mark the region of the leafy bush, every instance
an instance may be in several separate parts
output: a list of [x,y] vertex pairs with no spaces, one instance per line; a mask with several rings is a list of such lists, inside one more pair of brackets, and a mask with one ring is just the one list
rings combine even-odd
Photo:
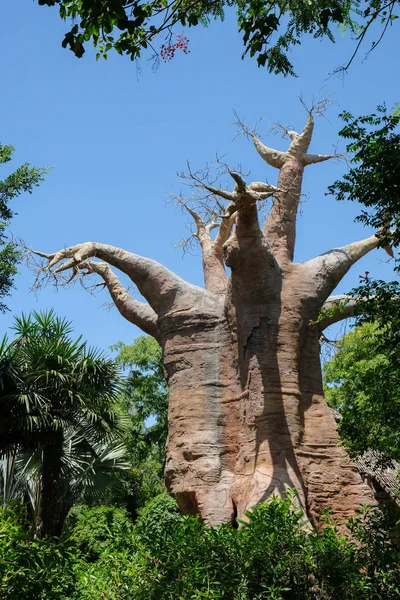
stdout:
[[175,527],[184,520],[174,499],[166,494],[160,494],[150,501],[139,513],[139,517],[135,525],[135,531],[140,541],[149,548],[158,549],[163,542],[166,536],[170,536],[173,532]]
[[394,540],[390,540],[381,514],[365,508],[348,523],[347,538],[328,519],[322,532],[309,531],[303,514],[292,504],[290,496],[284,499],[272,498],[249,513],[238,530],[227,524],[211,530],[195,516],[181,517],[174,499],[161,494],[143,509],[136,524],[132,524],[121,509],[105,507],[75,509],[68,522],[69,532],[58,544],[50,540],[35,540],[31,538],[19,513],[3,511],[0,521],[0,566],[2,578],[0,600],[151,600],[384,600],[400,599],[400,551]]
[[130,549],[124,541],[108,546],[95,563],[80,566],[76,600],[199,600],[205,598],[216,600],[361,600],[380,599],[391,600],[400,597],[400,558],[398,549],[390,540],[382,525],[382,516],[365,507],[356,518],[349,521],[348,530],[351,537],[341,535],[333,523],[327,521],[323,532],[311,532],[306,526],[304,515],[293,506],[290,497],[284,499],[272,498],[247,515],[247,521],[237,530],[228,524],[212,529],[205,526],[197,516],[180,517],[174,500],[162,494],[148,504],[142,512],[134,529],[134,535]]
[[131,548],[133,535],[133,524],[124,509],[107,506],[98,506],[91,508],[84,506],[76,506],[71,511],[68,517],[64,536],[76,547],[87,562],[95,562],[106,550],[124,547]]
[[58,544],[53,538],[41,539],[34,538],[29,528],[24,510],[19,506],[4,508],[0,508],[0,600],[65,600],[74,591],[74,580],[73,569],[76,562],[75,549],[67,544]]

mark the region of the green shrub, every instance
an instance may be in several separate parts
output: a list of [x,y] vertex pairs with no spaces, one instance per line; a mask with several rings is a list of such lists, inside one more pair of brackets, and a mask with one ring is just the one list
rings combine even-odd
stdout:
[[[208,528],[197,517],[189,516],[176,522],[163,537],[159,537],[157,544],[152,543],[147,559],[149,567],[153,564],[157,565],[156,571],[147,570],[154,575],[146,590],[146,597],[138,588],[135,599],[198,599],[202,598],[236,600],[267,598],[307,598],[305,595],[294,596],[299,590],[302,595],[307,585],[307,578],[311,568],[308,554],[305,550],[309,537],[304,530],[301,514],[293,509],[290,500],[273,499],[248,514],[248,522],[243,524],[241,529],[235,531],[229,523],[214,529]],[[281,595],[290,591],[291,595]]]
[[174,499],[161,494],[143,509],[136,524],[132,524],[123,510],[109,507],[77,508],[70,514],[66,536],[57,544],[51,540],[35,540],[29,535],[23,516],[17,511],[2,511],[0,521],[0,566],[2,578],[0,600],[221,600],[396,600],[400,598],[400,551],[394,540],[390,541],[383,516],[366,508],[348,522],[348,536],[343,536],[327,518],[325,528],[319,534],[306,528],[303,514],[294,507],[290,497],[272,498],[249,513],[239,529],[235,529],[229,524],[210,529],[196,516],[181,517]]
[[177,503],[172,497],[166,494],[160,494],[148,502],[139,512],[139,515],[135,525],[135,532],[142,543],[152,549],[158,548],[166,536],[171,536],[177,524],[182,523],[184,519],[180,513]]
[[132,548],[133,530],[133,524],[129,518],[125,509],[108,506],[96,506],[92,508],[80,505],[73,508],[69,513],[63,537],[68,539],[70,543],[74,545],[87,562],[95,562],[108,549],[115,549],[119,550]]
[[63,600],[69,597],[74,592],[74,579],[73,570],[76,562],[75,551],[69,544],[58,543],[54,538],[42,539],[35,539],[29,527],[25,512],[20,506],[5,508],[0,508],[0,600]]
[[272,498],[247,515],[247,520],[237,531],[228,524],[212,529],[205,526],[198,517],[183,517],[179,515],[175,502],[164,494],[150,502],[142,512],[134,529],[135,533],[130,551],[125,545],[106,549],[96,562],[81,568],[76,599],[81,600],[198,600],[205,598],[212,600],[390,600],[400,598],[400,554],[397,547],[391,544],[387,533],[382,527],[382,518],[366,509],[348,523],[352,538],[342,536],[329,520],[321,533],[311,532],[305,527],[304,516],[293,506],[290,497],[285,499]]

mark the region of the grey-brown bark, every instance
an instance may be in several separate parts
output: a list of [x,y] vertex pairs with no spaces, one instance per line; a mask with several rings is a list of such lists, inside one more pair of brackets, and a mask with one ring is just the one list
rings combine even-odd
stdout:
[[[206,185],[207,191],[227,204],[215,238],[210,234],[217,222],[207,223],[192,209],[188,207],[202,251],[205,289],[187,283],[158,263],[105,244],[86,243],[49,255],[40,254],[48,259],[48,269],[58,273],[72,268],[75,272],[94,272],[101,276],[121,314],[158,340],[162,347],[170,395],[166,473],[166,483],[185,512],[198,512],[212,525],[231,520],[272,494],[281,494],[289,488],[296,488],[298,501],[313,525],[317,526],[321,511],[328,508],[342,523],[360,503],[373,502],[371,492],[339,445],[335,422],[323,398],[318,339],[323,323],[313,325],[325,303],[332,307],[331,293],[351,266],[360,258],[379,244],[376,236],[335,249],[302,264],[293,263],[297,215],[304,167],[330,159],[330,155],[308,154],[314,123],[311,111],[302,134],[288,132],[291,142],[287,152],[279,152],[266,147],[253,135],[255,147],[265,162],[279,170],[278,187],[258,182],[248,184],[237,172],[230,172],[235,189],[228,191]],[[109,265],[128,275],[149,304],[138,302],[124,289]],[[259,225],[257,203],[274,194],[271,211],[263,228]],[[332,310],[329,319],[346,318],[334,315]]]

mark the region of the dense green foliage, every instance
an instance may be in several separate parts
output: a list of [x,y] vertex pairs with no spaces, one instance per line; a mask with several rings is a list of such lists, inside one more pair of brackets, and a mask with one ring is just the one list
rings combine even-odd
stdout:
[[144,545],[150,549],[160,549],[167,535],[172,535],[176,526],[182,522],[182,517],[175,500],[166,494],[160,494],[150,501],[141,509],[139,518],[135,525],[135,532]]
[[[34,187],[38,186],[43,180],[48,170],[44,168],[35,168],[26,163],[10,174],[2,181],[0,181],[0,313],[6,311],[7,307],[1,300],[8,295],[13,284],[13,280],[17,270],[17,264],[21,259],[21,255],[16,246],[7,234],[7,229],[13,216],[15,214],[10,206],[10,202],[24,192],[32,193]],[[10,162],[14,152],[13,146],[5,146],[0,144],[0,166]]]
[[175,36],[177,28],[196,26],[200,23],[207,26],[211,19],[223,19],[225,10],[234,7],[237,12],[239,30],[243,35],[245,53],[257,57],[258,66],[266,66],[271,73],[294,74],[293,66],[288,57],[289,50],[300,44],[303,36],[308,34],[316,38],[327,37],[334,41],[331,27],[340,25],[341,29],[350,28],[356,39],[356,53],[372,23],[381,23],[381,33],[373,47],[378,43],[388,27],[398,16],[394,13],[399,1],[370,0],[362,3],[357,0],[336,0],[329,2],[325,0],[274,0],[197,0],[193,2],[182,0],[39,0],[38,4],[59,7],[60,16],[65,20],[72,21],[72,27],[63,40],[63,47],[69,47],[79,58],[84,54],[86,42],[92,41],[98,49],[98,56],[107,57],[107,53],[112,47],[120,54],[126,54],[133,60],[140,58],[143,51],[150,48],[157,57],[159,50],[153,46],[158,37],[165,38],[159,54],[166,60],[170,60],[178,48],[187,53],[187,38],[182,35]]
[[23,458],[25,481],[39,507],[33,513],[41,519],[37,524],[46,535],[60,535],[64,518],[76,499],[96,482],[96,476],[101,475],[104,484],[105,471],[115,466],[116,459],[120,459],[122,424],[115,405],[120,387],[119,367],[97,350],[90,348],[79,338],[75,341],[70,337],[71,329],[70,323],[57,317],[51,312],[14,319],[16,338],[9,344],[5,338],[0,349],[0,403],[1,411],[0,430],[1,450],[7,459]]
[[338,133],[349,142],[345,150],[352,154],[350,171],[343,176],[342,181],[336,181],[329,189],[338,200],[345,200],[355,201],[361,204],[363,209],[357,220],[381,232],[383,246],[390,245],[396,247],[400,244],[400,119],[399,113],[387,114],[385,107],[381,105],[376,113],[355,118],[348,112],[342,113],[341,117],[345,123],[345,127]]
[[[338,344],[338,351],[331,362],[325,365],[325,381],[330,386],[326,390],[327,400],[343,414],[340,426],[341,437],[352,454],[359,454],[369,449],[378,450],[383,460],[400,459],[400,422],[399,418],[400,394],[400,283],[372,279],[367,271],[364,276],[360,276],[360,285],[349,293],[357,300],[356,315],[357,324],[363,326],[346,335]],[[400,242],[400,116],[398,111],[390,115],[382,105],[376,113],[355,118],[349,112],[341,115],[346,124],[339,134],[348,141],[347,150],[352,156],[349,170],[341,181],[337,181],[329,188],[338,200],[346,199],[360,203],[363,209],[357,219],[378,232],[381,238],[380,243],[392,257]],[[396,258],[395,271],[400,269]]]
[[113,551],[116,546],[122,546],[129,545],[133,535],[133,524],[125,510],[121,508],[109,506],[97,506],[90,508],[83,505],[77,505],[69,513],[65,528],[66,531],[65,536],[78,550],[79,554],[83,556],[85,561],[89,563],[95,562],[103,554],[109,550]]
[[360,280],[360,285],[351,291],[351,295],[357,300],[356,313],[356,323],[359,327],[345,336],[337,344],[338,350],[332,360],[325,365],[324,374],[327,385],[326,394],[328,401],[342,413],[340,429],[342,439],[352,453],[359,454],[369,449],[380,452],[383,460],[400,459],[400,420],[399,416],[400,396],[400,285],[397,281],[388,282],[372,279],[367,272]]
[[[398,418],[400,371],[400,283],[372,279],[367,271],[364,276],[360,276],[360,285],[351,291],[350,295],[357,300],[356,314],[357,324],[364,325],[345,336],[338,344],[338,351],[332,361],[325,366],[325,381],[334,387],[326,389],[327,398],[342,414],[340,429],[342,438],[350,451],[356,454],[371,448],[380,452],[383,459],[398,459],[400,455],[400,422]],[[358,202],[363,208],[357,219],[378,232],[381,238],[380,245],[384,247],[391,256],[400,243],[400,116],[398,111],[390,115],[382,105],[376,113],[355,118],[349,112],[341,115],[346,124],[339,134],[349,141],[346,150],[352,154],[351,167],[341,181],[336,181],[329,189],[339,201],[346,199]],[[395,270],[400,270],[396,259]]]
[[65,600],[73,593],[75,588],[73,567],[76,559],[76,549],[67,543],[58,544],[52,538],[38,539],[33,536],[24,512],[20,507],[7,507],[6,509],[0,508],[0,600]]
[[136,434],[132,442],[132,449],[139,453],[138,458],[145,458],[150,450],[157,453],[159,459],[163,464],[168,427],[168,394],[166,382],[164,376],[161,348],[155,340],[148,336],[140,336],[134,340],[132,345],[117,344],[112,348],[119,351],[115,361],[128,371],[124,383],[124,405],[127,411],[131,414],[133,426]]
[[248,521],[238,530],[226,524],[215,529],[206,528],[196,516],[182,517],[172,499],[161,495],[143,510],[136,523],[132,524],[125,512],[112,507],[78,508],[71,514],[66,532],[57,547],[51,540],[36,540],[32,538],[18,513],[11,509],[0,511],[0,568],[2,577],[1,600],[35,600],[44,598],[71,600],[181,600],[208,598],[212,600],[354,600],[363,599],[390,600],[400,597],[400,572],[399,551],[396,545],[390,543],[380,516],[365,510],[348,524],[353,540],[341,536],[330,522],[322,533],[308,532],[304,526],[304,516],[286,499],[273,498],[247,515]]
[[339,411],[342,416],[339,426],[341,439],[353,455],[361,454],[370,449],[377,450],[384,459],[400,459],[400,401],[399,370],[395,365],[391,355],[391,347],[387,345],[385,330],[380,329],[376,323],[366,323],[351,331],[337,342],[337,351],[332,360],[324,364],[325,395],[329,404]]
[[126,372],[123,391],[119,399],[119,404],[124,414],[128,415],[129,423],[124,436],[125,443],[128,449],[131,467],[121,478],[124,484],[124,491],[112,496],[112,502],[125,506],[133,517],[139,508],[149,500],[163,491],[163,472],[165,457],[165,446],[168,429],[168,394],[165,379],[160,345],[150,336],[142,336],[135,339],[132,345],[126,345],[120,342],[111,348],[117,352],[116,361]]

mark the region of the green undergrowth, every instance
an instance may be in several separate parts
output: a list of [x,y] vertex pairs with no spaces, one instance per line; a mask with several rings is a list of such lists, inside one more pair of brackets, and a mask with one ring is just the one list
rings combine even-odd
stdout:
[[60,541],[33,539],[21,510],[15,507],[0,510],[0,542],[1,600],[196,600],[204,599],[249,600],[330,600],[377,599],[388,600],[400,598],[400,553],[396,544],[390,541],[384,516],[364,508],[348,524],[348,535],[339,534],[334,524],[327,519],[325,528],[319,533],[306,531],[302,515],[292,504],[290,496],[284,499],[272,498],[247,515],[246,521],[237,530],[229,524],[212,529],[205,526],[197,516],[182,517],[173,499],[166,495],[159,495],[145,506],[134,525],[123,509],[106,506],[74,508],[68,519],[65,532]]

